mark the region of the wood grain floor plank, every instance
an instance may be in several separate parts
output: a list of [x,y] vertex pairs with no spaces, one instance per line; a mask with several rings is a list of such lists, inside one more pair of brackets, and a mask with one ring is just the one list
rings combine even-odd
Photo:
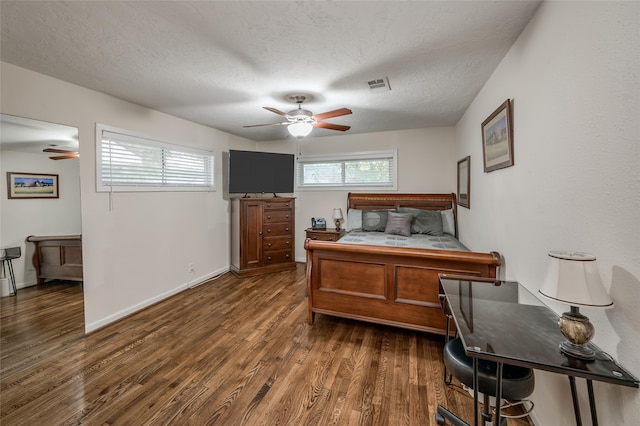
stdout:
[[[444,404],[469,420],[472,415],[472,397],[457,383],[447,387],[442,380],[442,337],[319,314],[313,326],[307,324],[304,265],[299,265],[297,270],[240,279],[229,274],[183,292],[85,336],[83,320],[82,286],[76,283],[56,282],[20,290],[17,296],[0,298],[0,424],[5,425],[270,425],[433,425],[437,404]],[[509,420],[509,426],[529,425],[526,420]]]

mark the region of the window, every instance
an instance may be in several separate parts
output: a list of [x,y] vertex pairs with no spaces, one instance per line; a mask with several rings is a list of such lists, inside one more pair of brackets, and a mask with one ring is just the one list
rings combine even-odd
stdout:
[[214,191],[214,152],[164,142],[99,124],[96,126],[97,192],[158,191]]
[[385,151],[354,153],[330,156],[299,157],[297,163],[297,188],[306,189],[321,188],[325,189],[346,188],[352,188],[356,189],[365,187],[369,188],[396,189],[396,174],[397,150]]

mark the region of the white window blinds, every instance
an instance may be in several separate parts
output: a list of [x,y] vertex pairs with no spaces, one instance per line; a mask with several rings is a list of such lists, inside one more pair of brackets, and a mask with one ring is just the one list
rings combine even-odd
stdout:
[[198,191],[214,189],[214,152],[164,142],[99,125],[97,129],[97,190],[114,192],[137,191]]
[[356,153],[328,156],[299,157],[297,163],[297,186],[302,189],[323,188],[360,188],[364,187],[373,188],[396,189],[397,171],[396,165],[397,161],[397,151],[383,151]]

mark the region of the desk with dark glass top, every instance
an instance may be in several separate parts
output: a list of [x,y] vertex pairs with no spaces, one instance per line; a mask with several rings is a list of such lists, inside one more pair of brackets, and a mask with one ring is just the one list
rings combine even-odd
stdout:
[[[560,352],[559,344],[565,340],[557,325],[558,315],[517,282],[465,277],[440,274],[440,287],[444,311],[453,317],[457,330],[465,348],[466,355],[474,359],[474,375],[477,375],[477,359],[484,359],[498,363],[515,365],[558,373],[569,377],[577,426],[582,425],[576,390],[575,377],[586,378],[593,426],[597,425],[597,419],[592,381],[601,381],[624,386],[639,387],[639,380],[623,368],[609,355],[593,344],[589,344],[596,353],[596,361],[586,362],[568,357]],[[474,390],[474,424],[478,425],[478,394]],[[499,397],[502,367],[497,370],[497,389]],[[500,396],[496,401],[496,413],[500,410]],[[498,413],[496,423],[500,421]]]

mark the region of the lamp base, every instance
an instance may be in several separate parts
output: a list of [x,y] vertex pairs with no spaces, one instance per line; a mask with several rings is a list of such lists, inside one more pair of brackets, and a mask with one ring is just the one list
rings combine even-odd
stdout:
[[562,353],[569,356],[585,361],[591,361],[595,360],[595,352],[587,346],[579,345],[574,344],[568,341],[560,343],[559,347]]
[[564,312],[558,321],[558,323],[561,332],[567,340],[559,345],[562,353],[584,361],[591,361],[595,359],[595,352],[587,346],[588,342],[593,338],[595,331],[593,326],[590,322],[588,318],[580,313],[578,307],[572,306],[570,312]]
[[341,230],[340,225],[340,221],[339,219],[335,219],[335,228],[338,232],[339,231]]

